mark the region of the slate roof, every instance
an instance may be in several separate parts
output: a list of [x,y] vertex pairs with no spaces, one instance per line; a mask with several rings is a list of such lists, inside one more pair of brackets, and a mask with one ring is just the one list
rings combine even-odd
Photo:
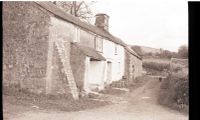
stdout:
[[92,48],[81,45],[78,43],[72,43],[73,46],[77,47],[77,49],[79,49],[84,55],[85,53],[85,55],[97,60],[106,60],[101,54],[94,49]]
[[125,49],[130,53],[135,56],[139,59],[142,60],[141,56],[140,56],[134,51],[129,47],[127,45]]
[[105,30],[103,30],[95,26],[82,21],[75,17],[71,15],[66,13],[55,5],[53,3],[49,2],[43,2],[35,1],[35,3],[36,3],[43,8],[50,12],[57,17],[64,20],[74,24],[82,28],[90,31],[96,34],[104,37],[113,42],[121,45],[129,52],[133,55],[140,59],[142,59],[142,58],[130,49],[128,48],[126,43],[125,43],[120,39],[114,36],[107,31]]

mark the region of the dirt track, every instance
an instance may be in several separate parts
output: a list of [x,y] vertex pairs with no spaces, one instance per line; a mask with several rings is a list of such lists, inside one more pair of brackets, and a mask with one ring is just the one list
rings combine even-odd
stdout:
[[160,82],[157,80],[153,79],[148,81],[145,85],[124,96],[123,97],[124,100],[118,101],[117,103],[99,108],[82,111],[76,112],[63,112],[53,111],[49,112],[43,111],[31,111],[27,112],[20,116],[16,118],[10,118],[10,120],[188,120],[188,116],[182,114],[178,112],[164,107],[157,104],[156,101],[157,93],[159,89]]

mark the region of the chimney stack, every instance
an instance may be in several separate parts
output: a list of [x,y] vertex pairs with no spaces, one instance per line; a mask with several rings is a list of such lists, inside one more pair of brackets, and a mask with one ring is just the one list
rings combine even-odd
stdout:
[[95,26],[99,27],[101,29],[108,31],[109,24],[108,26],[109,18],[109,16],[107,14],[99,13],[100,14],[96,14],[95,18],[96,16]]

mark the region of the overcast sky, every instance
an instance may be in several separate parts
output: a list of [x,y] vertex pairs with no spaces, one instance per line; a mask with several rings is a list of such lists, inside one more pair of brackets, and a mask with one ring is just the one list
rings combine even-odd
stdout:
[[120,38],[125,42],[129,44],[136,45],[140,45],[158,48],[161,48],[173,51],[177,51],[178,47],[184,44],[188,45],[188,5],[186,0],[125,0],[100,0],[93,5],[92,9],[94,12],[94,14],[99,13],[105,13],[110,16],[109,23],[109,31],[114,35]]

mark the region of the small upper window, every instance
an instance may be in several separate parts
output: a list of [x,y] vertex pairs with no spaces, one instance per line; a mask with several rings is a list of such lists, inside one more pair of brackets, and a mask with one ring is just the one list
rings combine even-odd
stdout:
[[101,37],[97,37],[96,35],[95,40],[95,49],[100,52],[104,51],[103,50],[103,39]]
[[118,47],[116,43],[115,45],[115,55],[119,54],[118,53]]
[[80,28],[76,27],[75,26],[74,38],[74,42],[80,42]]

